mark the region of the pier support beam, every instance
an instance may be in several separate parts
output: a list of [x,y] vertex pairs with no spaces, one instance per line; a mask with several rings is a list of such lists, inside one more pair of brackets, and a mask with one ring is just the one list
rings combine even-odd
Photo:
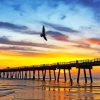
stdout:
[[25,71],[25,79],[27,79],[27,71]]
[[9,78],[12,78],[12,72],[9,72]]
[[31,79],[31,71],[29,69],[29,79]]
[[19,79],[19,71],[17,71],[17,79]]
[[58,74],[57,82],[59,82],[60,72],[60,68]]
[[22,80],[23,78],[23,70],[21,74],[22,74]]
[[93,82],[91,70],[90,68],[89,71],[91,83]]
[[9,72],[5,73],[7,74],[7,78],[9,78]]
[[43,81],[45,81],[46,74],[46,70],[44,70],[43,73]]
[[13,79],[14,72],[10,72],[10,78]]
[[19,80],[20,78],[20,74],[18,70],[17,75]]
[[86,71],[84,67],[83,71],[84,69],[84,73],[85,83],[87,83]]
[[0,73],[0,79],[1,77],[1,71]]
[[66,73],[64,68],[64,79],[66,83]]
[[3,78],[5,78],[5,72],[3,72]]
[[43,69],[42,71],[42,77],[43,75]]
[[56,74],[54,69],[54,78],[56,81]]
[[68,69],[69,73],[70,83],[72,83],[72,81],[70,69]]
[[21,79],[21,71],[19,71],[19,79]]
[[40,78],[40,71],[38,69],[38,81]]
[[35,70],[33,70],[33,80],[35,80]]
[[20,78],[20,74],[18,70],[17,75],[18,80]]
[[77,82],[78,83],[79,83],[80,71],[80,67],[78,70]]
[[15,73],[15,79],[17,79],[17,70]]
[[49,78],[51,82],[51,70],[49,70]]
[[15,72],[11,72],[11,74],[10,78],[13,79],[14,73]]

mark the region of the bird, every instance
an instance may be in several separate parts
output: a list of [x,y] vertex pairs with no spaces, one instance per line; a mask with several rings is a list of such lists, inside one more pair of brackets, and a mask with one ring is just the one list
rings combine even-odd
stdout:
[[42,37],[47,41],[47,38],[45,32],[45,28],[43,24],[42,33],[39,35]]

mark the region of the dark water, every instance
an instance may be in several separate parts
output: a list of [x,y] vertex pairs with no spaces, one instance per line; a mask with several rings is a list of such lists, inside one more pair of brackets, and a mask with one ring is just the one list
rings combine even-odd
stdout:
[[71,87],[69,82],[67,82],[66,83],[62,80],[61,79],[59,83],[58,83],[53,80],[51,82],[48,80],[44,82],[40,80],[41,81],[35,80],[36,81],[30,80],[8,80],[4,79],[6,80],[1,79],[0,82],[0,100],[100,100],[100,81],[99,79],[95,79],[93,83],[94,84],[86,83],[88,84],[84,84],[84,82],[81,78],[80,84],[78,84],[74,82],[72,86]]

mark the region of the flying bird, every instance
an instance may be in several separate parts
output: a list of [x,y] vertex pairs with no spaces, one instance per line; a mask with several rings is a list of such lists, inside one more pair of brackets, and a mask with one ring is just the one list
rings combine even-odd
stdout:
[[42,34],[39,35],[42,37],[47,41],[47,40],[45,32],[45,27],[43,26],[42,30]]

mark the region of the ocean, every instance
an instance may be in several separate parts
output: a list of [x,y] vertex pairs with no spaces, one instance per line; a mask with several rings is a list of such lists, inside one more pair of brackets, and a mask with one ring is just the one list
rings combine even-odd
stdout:
[[[100,100],[100,81],[99,77],[94,77],[93,82],[91,85],[89,78],[87,84],[84,83],[84,78],[82,77],[80,78],[80,82],[78,85],[76,82],[76,78],[73,79],[74,81],[72,85],[70,83],[68,78],[66,82],[63,81],[65,80],[61,78],[59,82],[58,82],[53,79],[50,81],[47,79],[46,81],[38,80],[27,80],[7,79],[0,79],[0,100]],[[98,74],[97,76],[99,76]]]

